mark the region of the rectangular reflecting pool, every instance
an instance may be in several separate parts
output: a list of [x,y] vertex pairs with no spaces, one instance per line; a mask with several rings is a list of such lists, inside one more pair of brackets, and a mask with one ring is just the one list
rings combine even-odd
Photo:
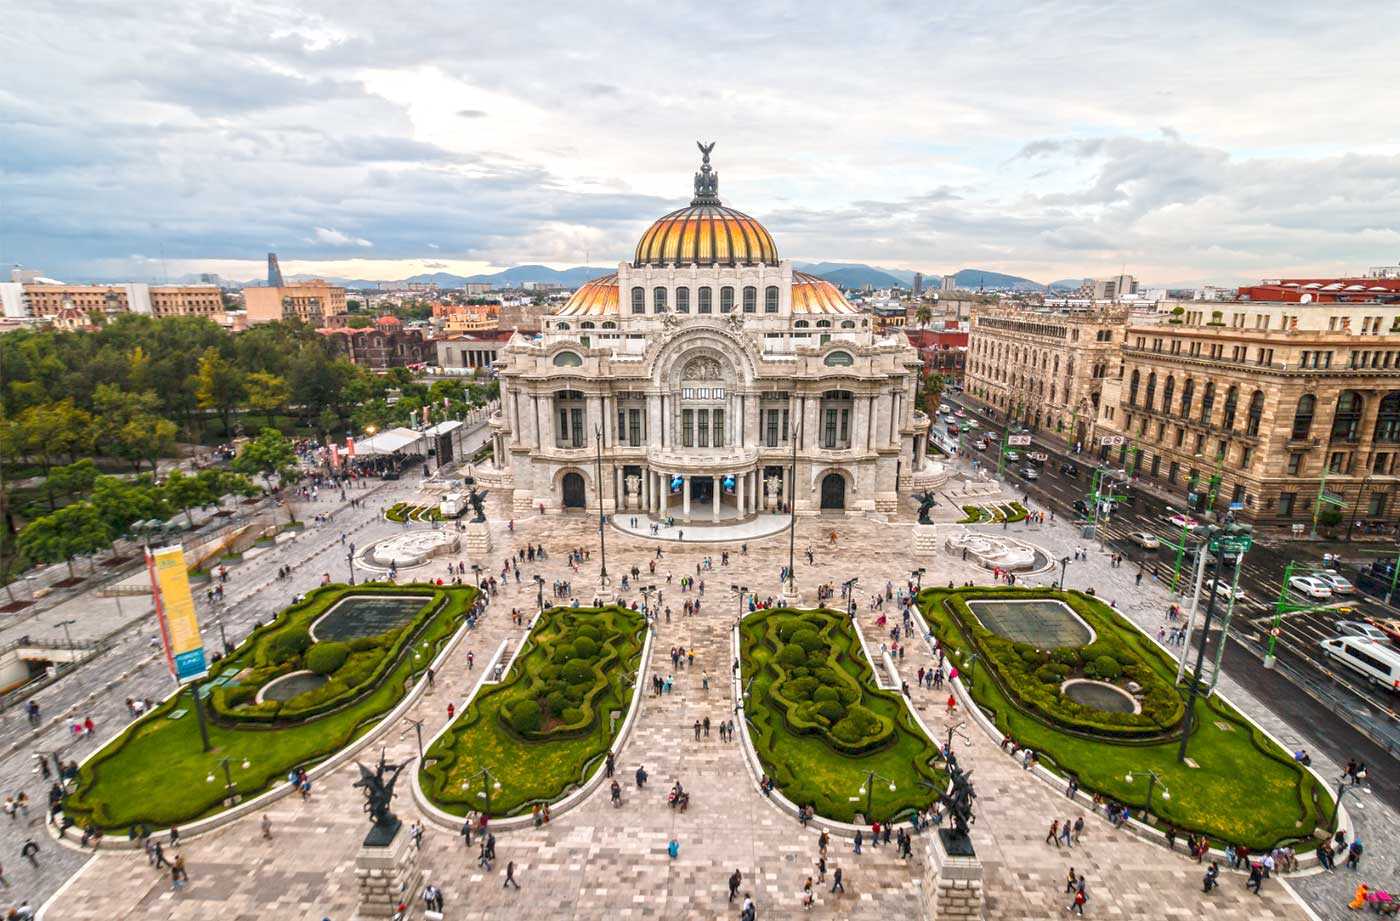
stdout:
[[339,601],[315,622],[309,630],[315,641],[347,641],[358,638],[374,636],[407,624],[431,599],[431,595],[412,596],[396,595],[377,596],[371,595],[350,595]]
[[982,599],[967,601],[968,607],[983,625],[993,632],[1016,642],[1028,642],[1042,649],[1064,646],[1078,647],[1094,642],[1094,632],[1065,602],[1054,599],[1016,599],[998,600]]

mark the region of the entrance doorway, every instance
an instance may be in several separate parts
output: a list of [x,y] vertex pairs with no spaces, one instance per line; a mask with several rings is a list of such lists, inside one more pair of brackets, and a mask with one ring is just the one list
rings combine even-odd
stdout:
[[836,473],[829,473],[824,477],[821,487],[821,509],[826,510],[840,510],[845,508],[845,501],[846,485],[844,477]]
[[564,508],[575,508],[582,509],[586,507],[584,480],[580,474],[573,472],[564,475],[562,482],[563,504]]

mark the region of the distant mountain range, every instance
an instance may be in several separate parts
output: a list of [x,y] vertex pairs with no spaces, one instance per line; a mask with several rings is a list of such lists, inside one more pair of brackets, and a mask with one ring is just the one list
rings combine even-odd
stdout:
[[[462,276],[444,272],[417,275],[397,280],[348,279],[302,274],[285,276],[288,281],[302,281],[319,277],[330,283],[348,288],[375,288],[383,284],[430,283],[443,288],[451,288],[480,283],[506,287],[539,282],[556,284],[566,288],[575,288],[590,280],[616,271],[610,267],[577,267],[559,270],[540,265],[521,265],[495,273]],[[915,272],[907,269],[883,268],[857,263],[794,263],[797,270],[820,276],[838,286],[850,290],[859,290],[866,287],[911,289]],[[976,268],[958,270],[954,275],[957,287],[964,290],[993,289],[1043,292],[1052,289],[1074,289],[1081,280],[1062,280],[1046,285],[1022,277]],[[937,290],[942,284],[942,273],[924,272],[924,290]],[[259,278],[244,285],[259,285],[265,283]]]

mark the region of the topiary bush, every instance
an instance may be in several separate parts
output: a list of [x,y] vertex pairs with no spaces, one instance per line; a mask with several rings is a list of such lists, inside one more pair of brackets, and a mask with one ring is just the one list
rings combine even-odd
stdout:
[[1116,659],[1110,656],[1100,656],[1085,666],[1085,672],[1089,677],[1107,681],[1117,679],[1122,673],[1122,667]]
[[542,712],[540,706],[532,699],[528,698],[511,704],[507,717],[510,724],[518,733],[525,734],[538,732],[542,724]]
[[590,660],[597,656],[599,649],[599,644],[586,636],[579,636],[574,640],[573,645],[575,656],[579,659]]
[[280,664],[289,662],[295,659],[303,653],[313,644],[309,632],[304,628],[298,628],[284,631],[275,635],[269,640],[267,648],[268,659],[274,664]]
[[592,681],[594,677],[593,669],[585,662],[580,659],[572,659],[563,665],[561,672],[562,679],[570,685],[576,685]]
[[350,649],[347,643],[330,641],[315,643],[305,652],[304,661],[306,668],[320,675],[329,675],[338,671],[346,662],[350,654]]

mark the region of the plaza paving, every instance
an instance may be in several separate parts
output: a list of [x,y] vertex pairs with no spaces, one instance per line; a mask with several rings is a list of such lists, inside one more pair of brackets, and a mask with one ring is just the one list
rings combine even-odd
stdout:
[[[795,913],[802,881],[813,871],[817,839],[763,799],[735,744],[692,738],[695,719],[729,714],[729,631],[735,612],[731,581],[776,595],[779,568],[787,562],[786,534],[753,541],[746,557],[734,546],[660,542],[608,532],[609,569],[615,578],[635,564],[663,591],[673,619],[659,625],[651,666],[666,675],[672,644],[696,648],[696,668],[677,675],[672,695],[644,699],[639,724],[618,758],[624,778],[644,763],[652,782],[640,796],[629,782],[624,809],[612,809],[605,790],[544,828],[500,834],[495,872],[482,874],[458,836],[431,827],[424,840],[423,866],[445,893],[450,918],[499,918],[512,910],[533,918],[708,918],[738,915],[725,901],[727,875],[739,868],[763,915]],[[270,808],[274,839],[262,841],[257,815],[183,844],[191,885],[178,893],[135,852],[110,851],[89,862],[53,902],[45,916],[53,921],[129,918],[349,920],[355,905],[353,859],[365,828],[352,765],[320,781],[310,802],[285,798]],[[1050,787],[1032,780],[985,736],[972,731],[960,758],[976,770],[979,816],[974,838],[987,867],[987,918],[1050,918],[1064,915],[1063,877],[1071,865],[1088,877],[1090,916],[1107,917],[1305,918],[1304,909],[1274,880],[1255,898],[1233,874],[1213,895],[1201,894],[1199,866],[1090,817],[1082,846],[1064,853],[1042,843],[1050,820],[1080,813]],[[518,518],[508,533],[495,496],[488,505],[496,547],[484,564],[497,574],[509,547],[540,542],[550,551],[549,561],[529,566],[500,594],[478,632],[461,645],[412,715],[426,719],[425,734],[444,724],[449,700],[459,704],[476,676],[467,670],[466,652],[474,649],[478,666],[503,637],[519,635],[508,615],[511,608],[534,609],[532,576],[572,580],[580,598],[597,582],[596,521],[584,516]],[[981,575],[951,556],[913,558],[908,524],[825,517],[798,520],[798,583],[810,603],[816,583],[860,576],[864,589],[878,588],[917,565],[929,568],[926,582],[964,581]],[[364,512],[348,511],[308,541],[258,563],[257,576],[237,574],[233,609],[240,637],[254,617],[265,619],[289,598],[345,564],[335,536],[345,527],[361,545],[402,528],[372,518],[375,508],[408,496],[411,487],[395,484],[379,491]],[[921,845],[911,866],[882,849],[855,856],[839,841],[831,851],[847,876],[844,897],[823,892],[816,913],[837,918],[870,913],[907,918],[920,916]],[[1111,597],[1120,579],[1127,612],[1158,624],[1166,603],[1130,590],[1131,575],[1092,556],[1070,570],[1070,586],[1097,583],[1101,597]],[[681,574],[703,578],[706,589],[700,615],[682,618]],[[407,758],[416,752],[412,731],[404,721],[388,735],[389,758]],[[665,807],[666,788],[677,778],[692,792],[691,811],[679,815]],[[924,717],[936,732],[944,726],[944,694],[928,692]],[[576,573],[565,564],[565,551],[574,545],[596,550]],[[1022,533],[1031,540],[1065,543],[1066,536],[1048,526]],[[8,874],[18,896],[30,871],[11,856]],[[504,865],[514,859],[522,891],[502,890]],[[279,560],[299,566],[290,584],[271,580]],[[136,675],[153,689],[168,680],[156,667]],[[402,794],[396,808],[406,822],[416,818],[412,801]],[[901,664],[910,673],[928,661],[921,649]],[[443,575],[439,561],[401,577]],[[659,546],[665,552],[652,579],[644,572]],[[42,859],[53,860],[59,847],[41,838]],[[668,860],[665,846],[674,837],[681,845],[678,859]],[[812,544],[817,565],[806,565],[801,550]],[[714,570],[695,572],[705,556],[713,558]],[[701,690],[700,670],[711,675],[710,690]],[[720,567],[722,549],[731,549],[731,566]],[[834,548],[823,539],[834,528],[840,536]],[[872,619],[860,594],[860,618]],[[65,866],[75,865],[79,855],[63,854]]]

